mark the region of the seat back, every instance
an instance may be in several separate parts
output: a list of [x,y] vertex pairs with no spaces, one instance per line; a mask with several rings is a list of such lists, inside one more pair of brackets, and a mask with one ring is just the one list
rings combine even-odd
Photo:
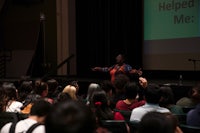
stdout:
[[122,110],[114,109],[115,112],[120,112],[123,116],[126,122],[127,120],[127,123],[130,119],[131,113],[133,111],[126,111]]
[[128,133],[127,128],[126,122],[122,120],[102,120],[101,122],[101,126],[107,129],[112,133]]
[[200,127],[189,126],[189,125],[184,124],[180,124],[180,127],[184,133],[200,133]]
[[1,112],[0,115],[0,130],[6,123],[13,122],[17,122],[18,120],[17,113],[11,112]]
[[180,124],[186,124],[186,122],[187,114],[174,114],[173,113],[174,117],[175,115],[178,120]]
[[19,120],[23,120],[27,118],[28,118],[29,114],[18,113],[17,115],[18,119],[19,122]]

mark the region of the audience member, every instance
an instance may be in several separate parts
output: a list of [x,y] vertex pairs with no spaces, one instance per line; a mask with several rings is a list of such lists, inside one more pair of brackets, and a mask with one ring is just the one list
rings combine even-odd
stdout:
[[62,92],[60,93],[59,93],[55,101],[55,103],[60,102],[69,102],[67,101],[72,100],[71,96],[67,93],[64,93]]
[[47,101],[52,104],[54,102],[53,99],[48,97],[48,84],[46,82],[40,81],[36,81],[35,86],[35,91],[34,89],[35,94],[42,96],[40,97],[44,99]]
[[103,89],[106,93],[107,97],[110,98],[113,96],[113,92],[115,89],[112,83],[108,80],[104,80],[101,84],[100,87],[101,85],[101,89]]
[[49,79],[49,81],[48,79],[46,83],[48,84],[48,97],[52,99],[56,99],[56,98],[60,92],[58,89],[59,85],[58,81],[54,79]]
[[171,87],[166,86],[162,86],[161,88],[160,86],[161,94],[161,99],[159,105],[162,107],[164,107],[170,110],[171,113],[176,114],[184,114],[184,113],[181,106],[175,105],[174,96],[173,92],[171,88]]
[[95,113],[97,121],[97,122],[103,120],[124,120],[124,117],[118,112],[113,112],[111,108],[109,107],[108,102],[105,91],[101,90],[102,91],[97,91],[93,93],[92,98],[91,96],[90,106]]
[[0,105],[0,112],[5,112],[7,103],[6,100],[7,102],[7,96],[5,91],[1,86],[0,88],[0,98],[1,96]]
[[131,81],[130,80],[129,77],[123,74],[118,74],[115,78],[115,79],[113,84],[115,88],[115,90],[113,94],[113,104],[115,105],[111,105],[111,107],[114,106],[113,108],[115,108],[117,101],[122,100],[126,99],[125,98],[125,88],[124,88],[127,83]]
[[138,86],[135,82],[130,82],[126,84],[124,88],[125,88],[125,98],[127,99],[123,100],[119,100],[117,103],[115,108],[120,110],[131,111],[135,108],[141,106],[145,104],[145,103],[144,99],[143,101],[138,101],[137,99],[139,87]]
[[5,92],[7,98],[6,101],[6,112],[21,112],[21,108],[23,105],[22,103],[18,101],[18,91],[14,85],[13,83],[4,82],[2,86]]
[[84,133],[82,132],[89,133],[95,133],[96,127],[96,122],[93,113],[89,107],[82,103],[74,100],[72,100],[68,102],[63,102],[55,104],[55,105],[48,116],[47,114],[47,116],[45,124],[46,129],[46,133]]
[[33,105],[31,109],[29,117],[16,123],[7,123],[6,125],[2,127],[1,132],[2,133],[9,133],[9,131],[13,130],[13,133],[23,133],[28,131],[32,126],[37,124],[37,128],[36,126],[32,133],[45,133],[45,129],[44,125],[40,125],[40,124],[44,124],[46,116],[49,112],[51,108],[51,104],[49,102],[42,100],[37,100]]
[[29,95],[33,90],[33,86],[32,81],[30,81],[24,80],[26,81],[22,81],[21,84],[20,84],[18,89],[19,99],[20,102],[24,103],[25,100],[28,94]]
[[138,101],[146,100],[143,98],[145,97],[144,94],[145,96],[145,91],[148,85],[148,83],[147,79],[143,77],[139,77],[139,85],[138,83],[139,89],[138,94],[139,98],[138,96]]
[[97,91],[101,91],[100,85],[96,83],[90,83],[88,87],[86,99],[86,105],[90,105],[91,98],[94,92]]
[[80,94],[79,89],[80,89],[79,82],[76,80],[72,80],[70,83],[70,85],[74,86],[76,89],[76,96],[78,100],[84,102],[84,98],[85,94]]
[[193,87],[193,94],[192,92],[193,96],[192,94],[193,99],[195,102],[196,103],[197,103],[196,107],[188,112],[187,115],[187,124],[191,126],[196,126],[200,127],[200,83],[199,83]]
[[110,80],[104,80],[101,84],[101,89],[105,91],[106,92],[107,100],[108,98],[108,103],[111,108],[112,110],[113,108],[111,107],[114,107],[113,98],[113,92],[115,89],[113,85]]
[[69,85],[65,86],[65,87],[62,92],[63,93],[68,93],[72,99],[73,100],[78,100],[76,94],[77,89],[73,86],[72,85]]
[[139,126],[138,133],[150,133],[148,132],[157,133],[183,133],[181,129],[180,129],[178,125],[178,121],[175,116],[174,116],[170,113],[164,113],[156,112],[152,111],[154,112],[149,112],[144,115],[141,120]]
[[184,97],[183,97],[178,100],[177,99],[176,105],[178,105],[182,107],[192,107],[196,106],[196,103],[193,98],[193,91],[194,93],[193,89],[195,88],[191,88],[190,90],[189,88],[188,95]]
[[[93,93],[90,104],[90,106],[94,113],[96,117],[97,128],[98,132],[100,128],[101,129],[105,127],[104,126],[102,122],[106,120],[125,120],[125,119],[121,113],[120,112],[116,112],[112,111],[112,110],[109,105],[108,102],[105,91],[101,90],[102,91],[97,91]],[[128,124],[126,127],[128,133],[129,129]]]
[[130,116],[130,121],[140,121],[143,116],[148,112],[153,111],[161,112],[162,113],[166,113],[170,112],[167,108],[161,107],[159,106],[159,102],[161,97],[160,93],[160,89],[158,85],[156,84],[149,84],[145,92],[145,94],[146,104],[142,106],[136,108],[132,110],[131,117]]

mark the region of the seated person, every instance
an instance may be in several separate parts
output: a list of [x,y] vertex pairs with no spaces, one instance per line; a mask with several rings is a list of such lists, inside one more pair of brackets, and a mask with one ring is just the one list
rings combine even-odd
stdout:
[[75,101],[76,100],[71,100],[67,102],[62,102],[55,104],[55,105],[48,116],[47,114],[47,116],[45,124],[46,129],[46,133],[83,133],[81,132],[90,133],[94,133],[96,129],[95,117],[94,117],[93,113],[90,108],[81,102]]
[[197,126],[200,127],[200,83],[198,84],[197,85],[193,87],[193,92],[194,90],[193,94],[193,98],[194,100],[197,104],[195,108],[191,110],[187,113],[187,125],[193,126]]
[[5,82],[4,82],[2,86],[3,90],[4,89],[6,97],[5,101],[6,103],[5,111],[8,112],[13,112],[17,113],[21,112],[21,108],[23,105],[22,103],[18,101],[18,91],[13,83]]
[[160,86],[161,94],[161,99],[159,105],[162,107],[168,108],[169,109],[171,113],[176,114],[184,114],[184,113],[181,106],[175,105],[174,96],[173,92],[171,88],[171,87],[166,86],[162,86],[161,88]]
[[160,91],[160,87],[158,85],[154,84],[149,84],[145,92],[145,94],[146,104],[142,106],[136,108],[132,110],[131,117],[130,116],[130,121],[140,121],[143,116],[147,113],[151,111],[155,111],[163,113],[167,113],[171,112],[166,108],[162,107],[159,106],[159,102],[161,98]]
[[137,107],[141,106],[145,104],[145,100],[139,101],[137,99],[139,87],[138,86],[135,82],[130,82],[126,84],[124,88],[125,88],[125,95],[126,99],[124,100],[119,100],[117,103],[115,108],[119,110],[132,111],[132,109],[133,109]]
[[147,112],[142,118],[139,125],[138,133],[150,133],[148,132],[157,133],[183,133],[181,129],[180,129],[178,125],[178,121],[171,113],[167,113],[153,112]]
[[176,103],[176,105],[178,105],[182,107],[192,107],[196,106],[196,103],[194,99],[193,98],[193,94],[194,90],[193,86],[190,90],[189,88],[188,95],[188,96],[183,97],[179,99]]
[[[37,123],[41,124],[45,124],[44,123],[46,116],[49,112],[51,108],[51,104],[48,102],[44,100],[39,100],[35,102],[34,103],[31,109],[29,117],[27,119],[21,120],[18,122],[16,124],[14,128],[12,124],[14,124],[14,123],[8,123],[3,127],[2,128],[0,132],[3,133],[9,133],[10,129],[15,129],[14,132],[17,133],[23,133],[27,131],[31,126]],[[45,129],[44,125],[38,125],[33,131],[33,133],[45,133]]]
[[95,113],[97,122],[103,120],[124,120],[124,117],[118,112],[113,112],[108,103],[108,100],[106,94],[104,90],[99,91],[95,92],[94,92],[91,98],[90,104],[91,102],[90,106],[94,112]]

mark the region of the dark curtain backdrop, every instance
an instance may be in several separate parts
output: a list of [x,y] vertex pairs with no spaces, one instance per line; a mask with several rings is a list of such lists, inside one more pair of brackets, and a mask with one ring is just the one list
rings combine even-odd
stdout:
[[142,17],[143,19],[142,6],[142,0],[76,0],[76,29],[77,51],[77,72],[78,76],[88,77],[107,78],[108,74],[104,74],[90,71],[93,66],[112,66],[115,62],[115,56],[119,53],[124,53],[127,59],[127,63],[136,68],[142,67],[142,63],[141,59],[142,55],[143,29],[142,31],[143,24]]

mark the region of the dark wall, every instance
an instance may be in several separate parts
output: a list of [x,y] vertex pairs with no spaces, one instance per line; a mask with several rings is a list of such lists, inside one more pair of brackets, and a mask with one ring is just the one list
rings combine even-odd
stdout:
[[[28,70],[28,66],[32,65],[31,60],[39,44],[43,49],[40,54],[39,59],[35,59],[40,66],[46,63],[52,68],[57,65],[57,41],[56,36],[57,38],[56,23],[56,0],[6,0],[4,4],[2,5],[2,9],[0,13],[0,50],[7,50],[7,49],[12,51],[12,55],[11,60],[6,62],[6,69],[7,73],[6,77],[16,77],[20,76],[25,75]],[[45,20],[41,21],[40,17],[40,13],[43,13],[45,16]],[[40,35],[41,31],[43,36],[40,40]],[[42,58],[44,62],[38,62]],[[42,22],[43,27],[40,26]],[[45,71],[47,70],[42,70]]]
[[127,63],[136,68],[142,67],[141,60],[141,52],[143,36],[142,29],[143,24],[142,23],[142,4],[141,0],[80,0],[76,0],[76,29],[77,49],[77,72],[79,76],[89,77],[93,76],[96,77],[101,78],[109,74],[104,74],[98,75],[101,73],[92,72],[90,68],[97,66],[108,66],[112,65],[115,61],[115,56],[119,53],[124,53],[127,58]]

